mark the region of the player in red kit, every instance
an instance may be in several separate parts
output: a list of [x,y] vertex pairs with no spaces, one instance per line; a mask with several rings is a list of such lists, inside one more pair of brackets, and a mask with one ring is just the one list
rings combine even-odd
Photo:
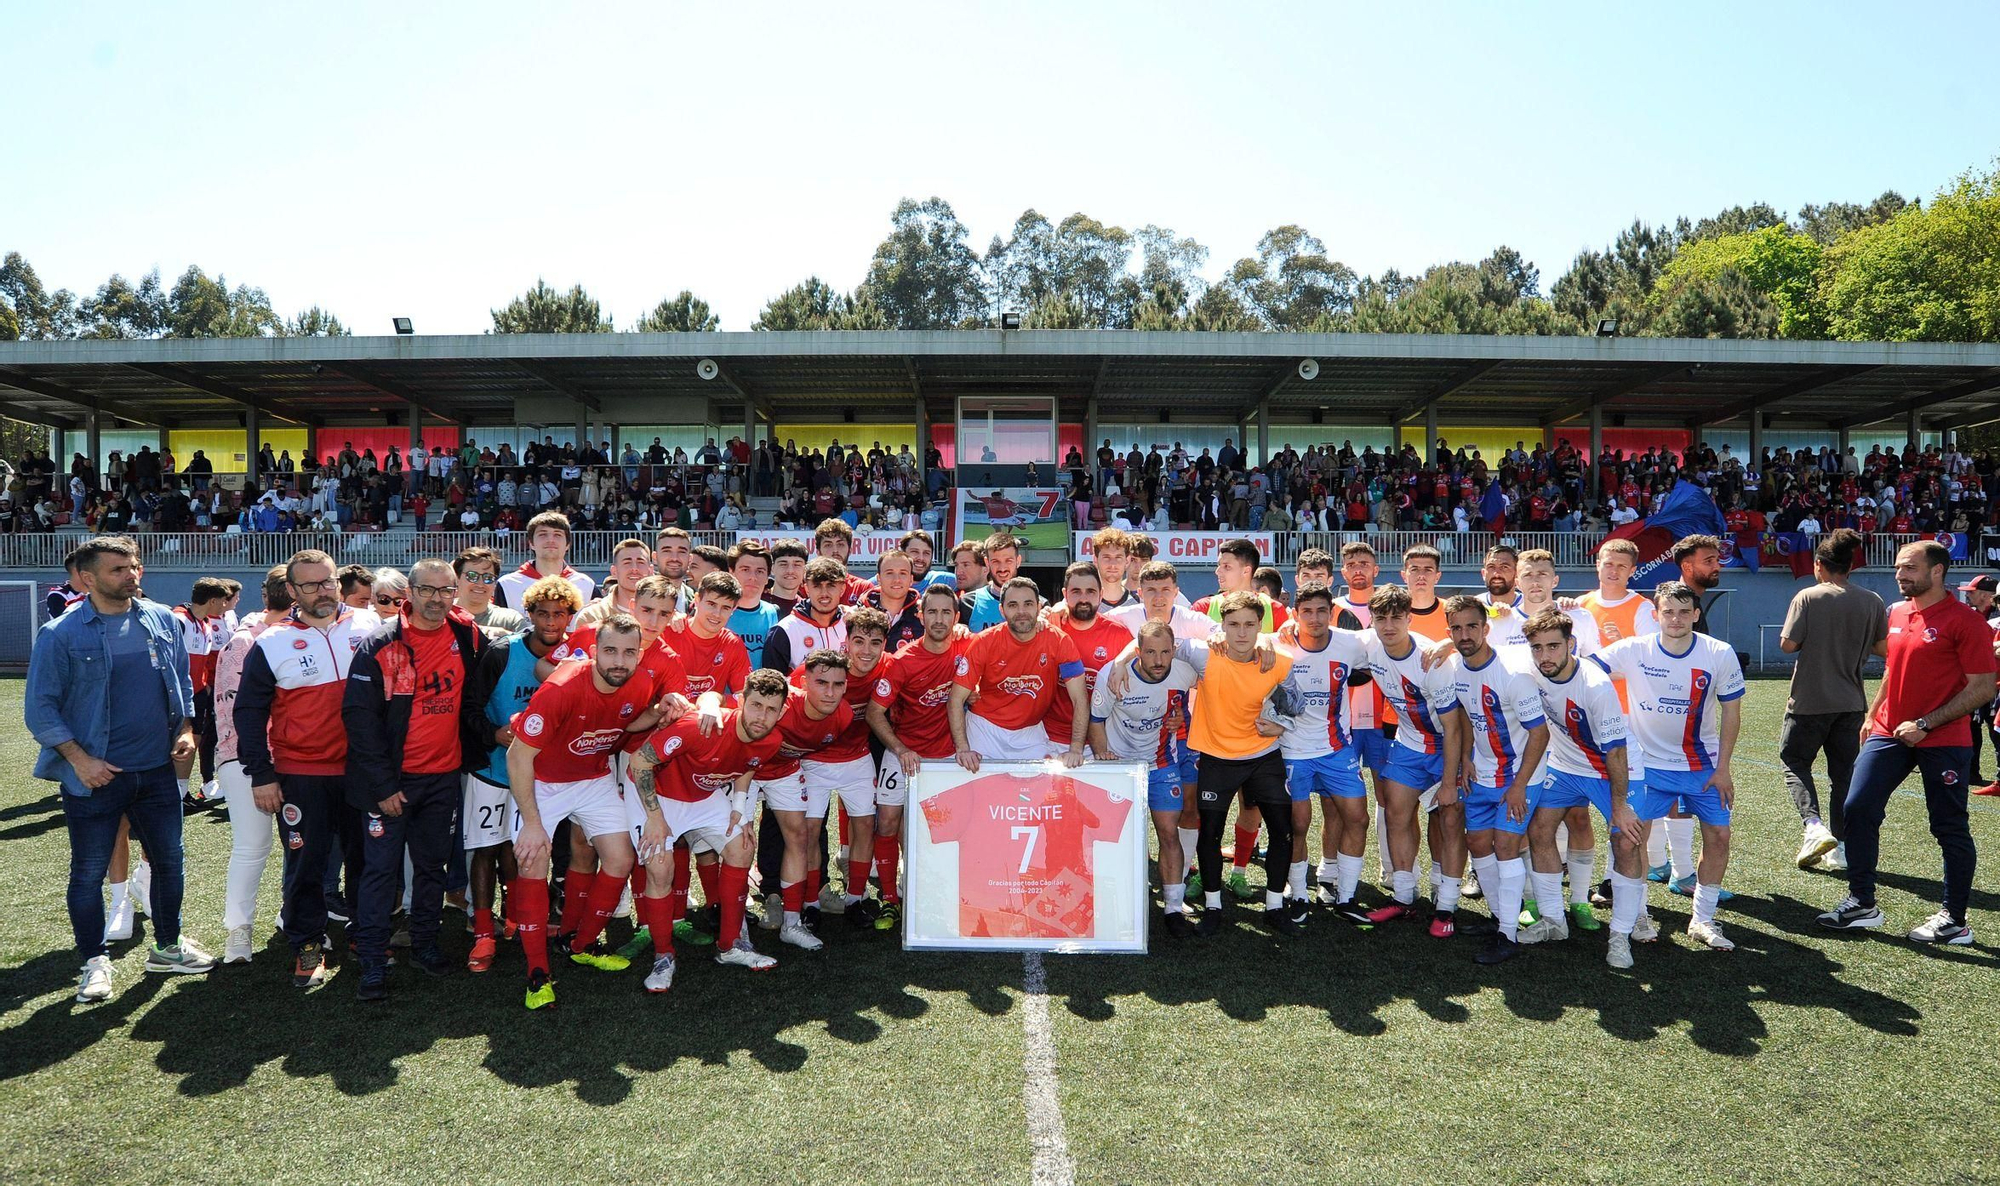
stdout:
[[742,587],[734,577],[719,571],[702,576],[691,612],[679,622],[684,628],[670,634],[667,642],[679,653],[688,677],[685,695],[691,699],[711,690],[727,699],[742,691],[750,673],[749,655],[741,639],[726,626],[742,597]]
[[638,621],[620,612],[601,623],[591,664],[563,664],[510,721],[514,739],[508,750],[507,773],[517,812],[515,845],[518,873],[511,891],[528,966],[527,1006],[532,1009],[554,1005],[546,932],[551,827],[567,818],[594,844],[601,873],[588,894],[588,907],[574,934],[559,936],[558,953],[606,970],[621,970],[628,962],[617,955],[595,955],[586,950],[615,910],[636,855],[626,827],[619,786],[611,766],[612,755],[625,743],[628,730],[656,719],[653,681],[637,674],[644,654]]
[[[801,762],[805,792],[808,834],[817,837],[834,795],[838,795],[848,821],[847,862],[843,910],[856,927],[872,927],[881,910],[866,894],[872,861],[878,771],[865,714],[887,641],[888,619],[880,610],[861,605],[848,611],[846,637],[843,650],[848,662],[848,681],[843,697],[852,717],[836,741],[805,758]],[[819,855],[814,845],[806,876],[805,895],[808,902],[817,898],[821,871],[814,867]]]
[[[1086,705],[1093,693],[1099,672],[1134,640],[1131,629],[1101,614],[1101,584],[1096,564],[1086,561],[1073,563],[1065,570],[1062,608],[1049,615],[1048,628],[1066,637],[1075,649],[1083,669]],[[1069,746],[1073,731],[1088,731],[1088,718],[1074,720],[1067,696],[1055,696],[1043,724],[1051,746]]]
[[1006,760],[1038,761],[1053,755],[1043,723],[1055,695],[1067,695],[1071,700],[1072,737],[1059,752],[1066,767],[1081,765],[1087,725],[1082,664],[1067,636],[1039,629],[1040,593],[1031,578],[1014,577],[1001,588],[1002,624],[981,632],[958,662],[948,709],[956,759],[967,771],[978,772],[983,756]]
[[882,905],[875,925],[882,930],[893,929],[900,918],[899,863],[903,811],[907,801],[907,784],[925,759],[950,759],[955,753],[947,712],[958,661],[972,642],[958,627],[958,601],[951,588],[935,584],[924,592],[921,603],[924,634],[882,660],[866,715],[869,726],[884,746],[876,792],[875,869]]
[[[778,754],[782,741],[777,727],[787,705],[788,685],[776,672],[761,669],[747,678],[740,708],[722,713],[719,728],[708,734],[697,717],[686,717],[655,732],[632,756],[630,768],[637,786],[649,801],[648,821],[640,843],[649,850],[673,844],[720,855],[721,926],[716,962],[757,970],[770,969],[777,961],[752,949],[742,925],[747,901],[749,867],[756,853],[748,823],[755,818],[752,787],[760,768]],[[672,922],[665,899],[649,894],[640,905],[654,934],[671,934]],[[674,964],[670,950],[657,959],[645,985],[650,992],[664,992],[671,986]]]
[[[800,759],[839,742],[856,719],[848,703],[848,656],[825,648],[812,651],[790,680],[791,690],[778,727],[782,742],[777,756],[760,769],[754,791],[770,809],[772,821],[784,841],[778,876],[766,883],[766,892],[779,897],[780,940],[811,951],[823,945],[803,919],[809,895],[816,901],[819,883],[819,856],[815,826],[824,827],[825,804],[822,799],[817,820],[809,819],[810,802]],[[767,919],[773,912],[767,901]]]

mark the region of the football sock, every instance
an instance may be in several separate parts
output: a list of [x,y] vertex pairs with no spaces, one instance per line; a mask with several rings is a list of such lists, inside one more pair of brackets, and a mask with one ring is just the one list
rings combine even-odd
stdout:
[[704,896],[704,905],[716,904],[720,899],[719,877],[718,873],[719,863],[710,863],[706,864],[697,864],[696,869]]
[[1435,879],[1436,909],[1441,912],[1451,912],[1456,910],[1459,904],[1462,878],[1448,877],[1438,874]]
[[[1490,854],[1482,858],[1475,856],[1471,858],[1470,863],[1473,871],[1476,875],[1480,886],[1491,897],[1492,887],[1497,884],[1498,862],[1494,855]],[[1497,916],[1497,904],[1494,908]]]
[[874,862],[881,900],[885,902],[895,902],[899,900],[898,884],[900,857],[900,837],[893,835],[877,836]]
[[483,938],[490,939],[494,937],[494,912],[489,908],[481,908],[474,911],[473,921],[474,935],[475,939]]
[[1665,824],[1666,820],[1657,820],[1649,831],[1647,846],[1647,864],[1650,869],[1668,863],[1668,850]]
[[1323,857],[1319,862],[1315,871],[1315,877],[1318,883],[1324,886],[1334,884],[1337,878],[1337,865],[1334,857]]
[[1562,872],[1545,873],[1536,871],[1531,874],[1538,910],[1544,915],[1559,915],[1562,911]]
[[1712,922],[1718,905],[1721,888],[1720,883],[1713,885],[1697,883],[1695,889],[1692,921],[1705,923]]
[[626,887],[624,878],[599,875],[594,880],[584,916],[575,934],[574,947],[579,950],[589,947],[601,933],[618,906]]
[[1361,855],[1339,854],[1337,858],[1337,900],[1344,903],[1352,901],[1361,875],[1363,860]]
[[1595,847],[1588,849],[1566,851],[1566,862],[1570,885],[1570,902],[1574,905],[1588,903],[1591,888],[1595,884],[1596,852]]
[[747,901],[748,883],[748,869],[725,865],[721,865],[718,879],[721,902],[721,926],[717,939],[718,951],[727,951],[733,947],[740,934]]
[[853,905],[866,896],[868,888],[869,867],[873,864],[872,857],[867,864],[849,857],[846,864],[846,884],[843,899],[846,904]]
[[688,902],[692,853],[685,847],[676,847],[674,857],[675,861],[672,887],[668,898],[669,902],[670,926],[686,915]]
[[547,880],[539,878],[518,877],[513,880],[510,896],[517,912],[518,933],[529,973],[548,971],[546,924],[549,907],[548,903],[549,891]]
[[1666,831],[1673,877],[1677,882],[1693,872],[1693,834],[1696,820],[1669,818],[1666,822]]
[[807,904],[814,904],[818,902],[823,883],[823,872],[819,869],[809,869],[806,874],[803,890],[804,900]]
[[1183,855],[1184,868],[1191,869],[1196,868],[1196,847],[1199,836],[1199,828],[1177,828]]
[[1282,891],[1266,890],[1265,897],[1265,905],[1267,910],[1281,910],[1285,903],[1285,897]]
[[1396,902],[1406,905],[1410,904],[1415,900],[1416,880],[1414,871],[1394,870],[1391,875],[1392,895]]
[[572,870],[566,874],[563,885],[564,890],[563,903],[558,926],[559,933],[568,934],[576,932],[582,923],[598,877],[595,873]]
[[786,923],[797,921],[802,911],[804,902],[804,887],[802,882],[782,883],[780,892]]
[[1204,909],[1220,909],[1222,904],[1222,897],[1219,890],[1204,890]]
[[1235,845],[1232,855],[1233,872],[1245,872],[1254,852],[1259,829],[1238,826],[1234,830]]
[[1186,887],[1184,882],[1176,881],[1163,886],[1165,901],[1165,912],[1170,915],[1184,912]]
[[1520,856],[1497,862],[1498,885],[1499,893],[1493,904],[1495,917],[1501,933],[1509,939],[1517,939],[1518,921],[1527,875],[1526,863]]
[[1630,934],[1645,904],[1646,884],[1643,878],[1627,877],[1614,871],[1611,875],[1613,904],[1611,930],[1618,933]]
[[651,897],[641,896],[637,903],[640,922],[647,927],[651,937],[656,958],[673,954],[673,923],[670,897]]
[[1288,868],[1287,893],[1292,897],[1302,899],[1306,897],[1307,888],[1308,862],[1302,860],[1291,863]]

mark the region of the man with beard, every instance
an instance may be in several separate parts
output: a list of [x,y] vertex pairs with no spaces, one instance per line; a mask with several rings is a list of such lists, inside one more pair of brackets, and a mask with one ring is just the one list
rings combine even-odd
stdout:
[[693,558],[693,544],[688,532],[678,527],[662,527],[657,533],[653,553],[654,573],[666,579],[674,597],[677,611],[684,613],[690,609],[695,599],[695,591],[689,577],[689,568]]
[[1682,538],[1674,544],[1670,554],[1679,568],[1681,582],[1697,593],[1699,610],[1694,627],[1695,632],[1706,635],[1711,634],[1708,612],[1720,595],[1709,596],[1721,581],[1721,542],[1714,535],[1692,534]]
[[[1132,631],[1101,612],[1099,569],[1090,561],[1077,561],[1066,568],[1063,589],[1063,607],[1049,615],[1049,627],[1070,639],[1083,666],[1086,701],[1093,694],[1099,672],[1134,639]],[[1066,697],[1056,696],[1043,723],[1051,746],[1068,746],[1074,729],[1087,729],[1087,721],[1073,721]]]

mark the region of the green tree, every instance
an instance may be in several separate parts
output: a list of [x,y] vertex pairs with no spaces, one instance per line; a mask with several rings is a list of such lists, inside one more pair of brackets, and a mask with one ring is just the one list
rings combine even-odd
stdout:
[[1538,295],[1539,271],[1513,249],[1503,246],[1477,264],[1453,263],[1437,266],[1412,281],[1392,271],[1384,280],[1362,282],[1351,316],[1342,319],[1328,315],[1328,328],[1368,332],[1460,334],[1547,335],[1574,332],[1574,324]]
[[641,317],[633,327],[636,332],[707,332],[717,330],[720,319],[713,314],[707,302],[685,289],[672,297],[663,299],[649,312]]
[[1164,298],[1168,306],[1177,310],[1184,310],[1208,289],[1201,273],[1209,255],[1208,249],[1192,238],[1177,238],[1172,230],[1149,224],[1132,233],[1140,252],[1140,268],[1136,281],[1139,291],[1148,294],[1146,299],[1158,303]]
[[166,296],[165,336],[183,338],[251,337],[278,333],[283,326],[263,290],[243,285],[230,289],[224,276],[208,277],[199,266],[189,266]]
[[884,311],[870,300],[865,290],[844,297],[814,275],[769,302],[750,329],[757,331],[888,329],[890,325]]
[[1637,221],[1620,233],[1606,251],[1587,250],[1579,254],[1568,272],[1556,281],[1550,292],[1555,311],[1577,325],[1579,332],[1594,332],[1597,320],[1604,317],[1618,318],[1625,333],[1635,332],[1646,315],[1648,297],[1679,246],[1686,224],[1684,219],[1679,227],[1663,225],[1653,228]]
[[1022,325],[1023,329],[1090,329],[1103,328],[1096,314],[1085,307],[1078,295],[1072,292],[1058,292],[1045,295],[1023,314]]
[[34,340],[64,339],[77,336],[80,315],[75,295],[65,288],[52,294],[47,292],[32,266],[17,252],[9,252],[0,262],[0,292],[14,312],[20,338]]
[[1830,245],[1842,235],[1852,231],[1886,222],[1911,204],[1895,191],[1886,191],[1872,202],[1865,205],[1837,202],[1821,206],[1809,204],[1801,208],[1794,221],[1797,230],[1824,246]]
[[604,315],[598,302],[587,294],[581,285],[575,285],[566,293],[559,293],[538,277],[534,286],[503,308],[491,310],[494,334],[539,333],[607,333],[613,330],[612,320]]
[[0,297],[0,341],[8,341],[17,340],[20,335],[20,322],[11,305],[6,299]]
[[2000,340],[2000,172],[1967,173],[1935,197],[1928,209],[1910,205],[1887,221],[1850,232],[1827,247],[1819,297],[1831,336],[1844,339],[1989,342]]
[[1245,306],[1259,316],[1269,328],[1280,330],[1304,330],[1315,326],[1328,327],[1351,312],[1359,278],[1350,267],[1327,256],[1325,244],[1300,226],[1284,225],[1266,233],[1259,242],[1256,256],[1238,260],[1226,278]]
[[877,247],[860,292],[884,314],[890,324],[901,329],[946,329],[981,321],[986,309],[978,256],[966,243],[967,229],[945,200],[934,196],[924,201],[902,200],[892,214],[892,231]]
[[1692,270],[1678,271],[1663,279],[1645,315],[1639,332],[1648,337],[1769,339],[1779,337],[1783,313],[1774,297],[1736,267],[1727,267],[1711,275]]
[[167,331],[170,313],[168,294],[164,290],[158,269],[153,269],[135,286],[116,273],[99,287],[95,295],[83,301],[80,311],[83,322],[81,337],[103,339],[143,339],[160,337]]
[[[1827,320],[1818,304],[1818,276],[1824,251],[1817,240],[1782,225],[1772,225],[1756,230],[1689,242],[1682,247],[1656,283],[1653,305],[1658,310],[1666,302],[1694,289],[1690,281],[1718,281],[1725,272],[1734,272],[1739,281],[1767,297],[1778,313],[1777,333],[1789,338],[1824,338]],[[1728,292],[1730,285],[1712,290],[1718,295]]]
[[350,336],[350,332],[337,317],[318,306],[314,305],[283,324],[279,332],[284,336],[309,336],[342,337]]
[[1140,287],[1125,274],[1133,237],[1122,228],[1105,224],[1079,212],[1054,225],[1032,208],[1018,218],[1007,241],[995,237],[986,255],[986,268],[992,282],[994,300],[1002,309],[1021,310],[1029,313],[1056,298],[1066,298],[1066,305],[1082,312],[1087,328],[1108,328],[1129,324],[1140,295]]

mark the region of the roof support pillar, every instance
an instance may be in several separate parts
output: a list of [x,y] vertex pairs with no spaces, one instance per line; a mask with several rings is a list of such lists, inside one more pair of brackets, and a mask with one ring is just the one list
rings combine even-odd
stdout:
[[95,411],[89,411],[85,417],[86,446],[92,472],[97,476],[97,485],[101,489],[103,485],[102,476],[105,470],[101,449],[101,415]]
[[246,458],[245,481],[246,489],[257,488],[259,476],[259,464],[261,441],[260,412],[253,406],[245,411],[246,441]]
[[157,451],[164,454],[169,450],[169,431],[166,427],[161,427],[158,432]]
[[[66,448],[66,430],[61,427],[50,427],[49,432],[49,457],[56,462],[59,472],[67,469]],[[66,490],[66,483],[61,483],[62,487]]]
[[1839,451],[1843,460],[1850,446],[1850,430],[1843,425],[1838,431],[1837,436]]
[[1426,465],[1433,459],[1439,433],[1438,415],[1436,402],[1431,402],[1424,410],[1425,439],[1421,453]]
[[1268,394],[1260,401],[1258,411],[1258,450],[1257,465],[1267,464],[1270,456],[1269,430],[1270,426],[1270,400]]
[[1391,434],[1392,438],[1391,447],[1393,453],[1399,456],[1402,451],[1404,443],[1404,428],[1401,417],[1392,417],[1391,426]]
[[422,409],[413,404],[408,406],[408,416],[409,438],[406,454],[415,450],[422,443],[423,421],[423,414]]
[[1921,415],[1915,408],[1907,413],[1906,439],[1908,446],[1912,449],[1920,449],[1921,445],[1922,426]]
[[1760,411],[1754,410],[1750,413],[1749,434],[1749,457],[1746,464],[1755,467],[1762,467],[1762,455],[1764,414]]
[[1593,403],[1589,411],[1589,452],[1586,462],[1585,470],[1589,486],[1583,501],[1587,506],[1596,506],[1602,501],[1602,476],[1599,472],[1604,445],[1603,432],[1603,410],[1601,404]]

